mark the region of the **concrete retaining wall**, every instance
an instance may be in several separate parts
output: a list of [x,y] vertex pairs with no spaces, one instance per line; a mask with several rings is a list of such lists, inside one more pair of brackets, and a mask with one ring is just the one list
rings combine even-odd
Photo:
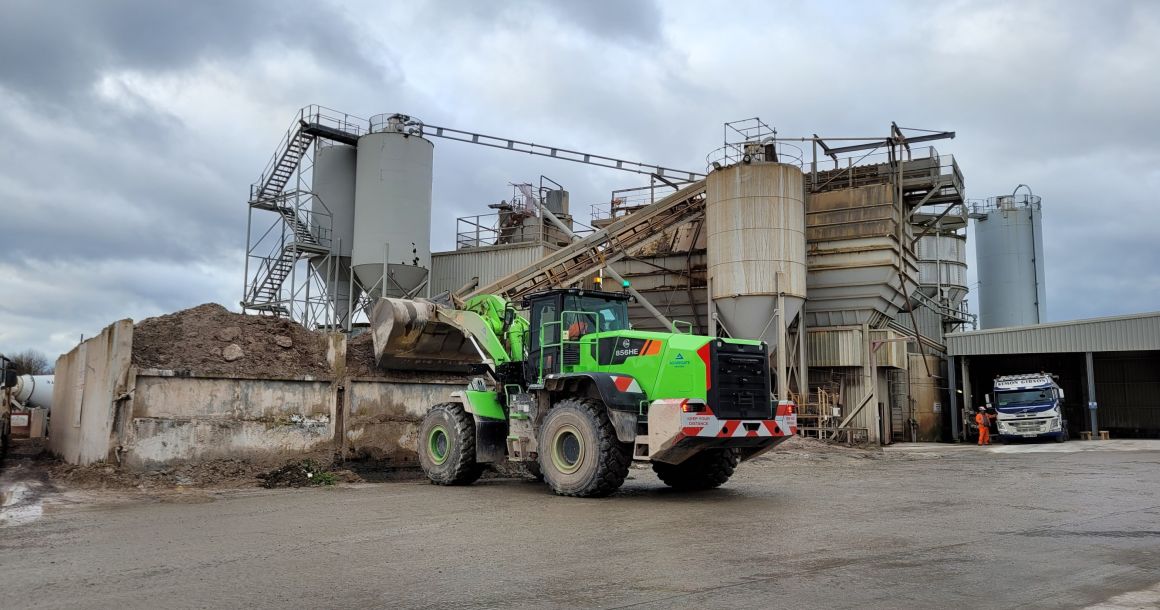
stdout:
[[148,370],[136,372],[131,407],[132,419],[121,438],[124,463],[131,467],[149,467],[177,460],[197,460],[232,457],[269,458],[331,449],[334,436],[335,404],[329,382],[317,381],[176,377],[167,371]]
[[344,454],[354,457],[368,457],[403,464],[416,463],[418,427],[429,406],[447,401],[451,392],[462,389],[464,385],[462,380],[429,377],[385,382],[378,380],[350,380],[345,386],[347,407],[344,414]]
[[123,319],[58,359],[49,449],[66,461],[80,465],[110,460],[132,469],[158,468],[175,462],[231,458],[283,461],[307,454],[337,452],[354,457],[371,457],[403,464],[414,463],[419,422],[429,406],[446,400],[451,392],[463,387],[464,380],[430,375],[399,375],[388,378],[354,379],[344,377],[345,336],[331,337],[330,361],[338,381],[310,379],[250,379],[200,375],[153,369],[139,370],[131,364],[133,324]]
[[107,327],[97,336],[87,340],[59,358],[56,364],[49,443],[49,448],[67,462],[77,464],[91,464],[109,457],[116,406],[127,395],[133,325],[131,320],[121,320]]

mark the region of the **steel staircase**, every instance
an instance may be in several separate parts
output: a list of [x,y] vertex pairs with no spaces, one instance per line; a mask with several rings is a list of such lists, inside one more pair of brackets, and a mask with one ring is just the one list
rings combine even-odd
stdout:
[[251,185],[249,205],[254,209],[276,212],[281,217],[283,236],[281,248],[262,261],[248,286],[242,305],[244,309],[270,312],[280,315],[291,315],[289,309],[284,305],[281,293],[283,285],[293,272],[294,265],[303,258],[328,254],[331,248],[312,231],[310,219],[303,217],[300,211],[310,200],[311,193],[296,189],[286,190],[302,167],[302,162],[318,138],[356,146],[358,138],[364,131],[364,121],[317,106],[308,106],[301,110],[258,180]]
[[299,126],[284,142],[273,166],[251,188],[251,201],[256,202],[275,197],[281,194],[294,174],[301,160],[316,138]]
[[628,253],[662,236],[664,230],[684,223],[704,213],[706,186],[703,178],[663,199],[616,220],[588,236],[546,256],[534,264],[488,285],[475,290],[471,294],[497,294],[512,300],[555,287],[567,286],[593,273],[622,258]]
[[327,254],[330,249],[310,229],[309,223],[303,220],[295,207],[290,202],[309,202],[309,193],[291,191],[257,203],[253,207],[278,213],[291,233],[291,240],[284,244],[277,256],[266,260],[259,269],[254,282],[243,303],[244,308],[286,314],[290,313],[278,303],[282,285],[292,272],[294,265],[303,258]]

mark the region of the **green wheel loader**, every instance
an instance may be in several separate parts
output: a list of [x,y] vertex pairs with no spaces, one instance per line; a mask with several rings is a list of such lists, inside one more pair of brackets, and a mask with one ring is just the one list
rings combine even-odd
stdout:
[[582,497],[608,496],[621,487],[633,460],[649,461],[662,481],[673,488],[689,490],[715,488],[728,480],[739,462],[763,453],[796,433],[795,405],[772,399],[767,345],[759,341],[633,330],[628,322],[628,294],[560,288],[526,297],[519,305],[494,295],[478,295],[453,308],[423,300],[379,299],[370,317],[376,355],[383,367],[467,372],[469,386],[430,408],[421,426],[418,451],[421,466],[433,484],[462,485],[476,481],[487,464],[507,461],[522,462],[558,494]]

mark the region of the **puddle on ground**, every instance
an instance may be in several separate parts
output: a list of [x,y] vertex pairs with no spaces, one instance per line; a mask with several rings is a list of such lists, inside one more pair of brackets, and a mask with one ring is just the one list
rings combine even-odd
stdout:
[[43,514],[43,505],[38,493],[31,489],[26,483],[18,482],[0,489],[0,527],[12,526],[26,524],[40,519]]

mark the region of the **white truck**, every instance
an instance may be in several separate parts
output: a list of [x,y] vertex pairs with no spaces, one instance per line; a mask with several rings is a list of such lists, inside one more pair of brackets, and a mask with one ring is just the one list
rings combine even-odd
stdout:
[[1068,439],[1067,423],[1063,416],[1064,391],[1057,383],[1055,376],[1047,373],[999,376],[994,379],[992,406],[995,410],[997,432],[1002,440],[1031,439],[1052,439],[1060,443]]

